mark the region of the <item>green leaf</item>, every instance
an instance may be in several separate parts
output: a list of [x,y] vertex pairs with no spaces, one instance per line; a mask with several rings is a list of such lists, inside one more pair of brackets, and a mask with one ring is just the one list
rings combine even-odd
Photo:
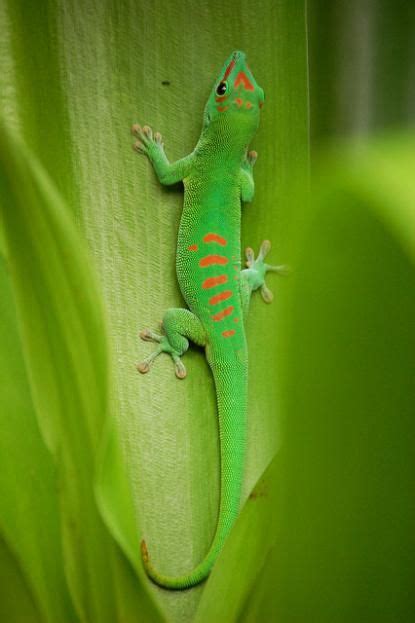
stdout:
[[296,194],[291,231],[291,255],[295,269],[281,315],[281,364],[283,383],[285,457],[283,475],[285,484],[284,511],[276,546],[262,573],[242,621],[272,620],[321,622],[380,621],[408,621],[414,618],[413,580],[415,569],[414,503],[415,461],[413,449],[415,389],[413,377],[415,344],[415,179],[415,140],[398,138],[375,142],[368,148],[350,149],[342,156],[331,155],[320,169],[308,203]]
[[[116,621],[125,607],[123,600],[128,584],[117,586],[119,567],[125,565],[100,516],[95,500],[95,474],[108,406],[108,360],[106,350],[106,332],[99,291],[89,267],[89,259],[62,200],[36,159],[25,146],[3,126],[0,144],[0,204],[8,252],[10,271],[16,303],[18,321],[34,407],[43,437],[53,454],[59,476],[59,495],[63,535],[64,565],[71,596],[81,621]],[[149,621],[159,619],[151,603],[144,595],[145,615]],[[128,508],[128,492],[125,488],[124,508]],[[23,564],[31,568],[30,558],[25,558]],[[10,505],[10,512],[19,512],[15,505]]]
[[259,480],[247,499],[245,505],[209,579],[199,605],[194,623],[209,623],[213,621],[225,621],[229,623],[239,620],[247,600],[265,563],[267,557],[277,538],[277,527],[281,521],[282,511],[280,505],[282,498],[281,453],[278,453]]
[[0,533],[19,562],[30,583],[40,610],[47,621],[76,621],[64,576],[58,507],[56,468],[40,434],[32,401],[17,327],[15,306],[6,262],[0,258],[0,369]]
[[41,623],[41,618],[32,595],[22,574],[21,570],[2,539],[0,537],[0,620],[15,623]]
[[308,3],[308,40],[310,75],[310,110],[312,143],[318,145],[318,141],[342,137],[359,136],[367,137],[381,130],[413,127],[414,115],[412,78],[414,69],[413,44],[413,35],[415,24],[415,5],[405,1],[373,0],[366,2],[351,0],[342,3],[314,0]]

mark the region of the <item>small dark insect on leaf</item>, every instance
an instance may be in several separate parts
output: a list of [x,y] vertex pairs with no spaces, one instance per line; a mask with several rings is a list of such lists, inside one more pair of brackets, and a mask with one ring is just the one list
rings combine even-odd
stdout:
[[170,84],[171,84],[169,80],[164,80],[160,83],[165,86],[170,86]]

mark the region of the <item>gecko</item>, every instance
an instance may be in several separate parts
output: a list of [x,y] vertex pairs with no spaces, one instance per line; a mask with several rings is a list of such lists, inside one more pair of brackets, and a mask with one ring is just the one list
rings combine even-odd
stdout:
[[259,289],[265,302],[270,303],[273,297],[265,282],[266,272],[286,273],[288,267],[267,265],[265,258],[272,246],[267,239],[263,242],[256,258],[251,248],[246,248],[246,268],[241,270],[241,204],[252,201],[254,194],[253,170],[258,154],[248,148],[259,126],[260,112],[264,102],[264,91],[256,82],[242,51],[234,51],[226,61],[213,87],[205,107],[201,135],[192,153],[172,163],[165,154],[162,136],[147,126],[133,125],[131,131],[137,140],[133,146],[136,151],[148,157],[160,182],[169,185],[183,181],[184,199],[177,240],[176,267],[178,283],[188,308],[171,308],[165,312],[159,333],[145,328],[140,334],[141,339],[158,344],[153,352],[136,366],[140,373],[147,373],[155,359],[162,353],[167,353],[173,360],[176,376],[183,380],[187,372],[181,356],[189,349],[189,340],[204,348],[207,361],[212,372],[216,391],[220,448],[220,498],[216,531],[206,556],[192,571],[176,577],[162,574],[154,567],[145,541],[141,540],[141,556],[146,573],[155,584],[168,589],[187,589],[200,583],[208,576],[238,515],[245,459],[247,424],[248,358],[247,340],[244,326],[252,292]]

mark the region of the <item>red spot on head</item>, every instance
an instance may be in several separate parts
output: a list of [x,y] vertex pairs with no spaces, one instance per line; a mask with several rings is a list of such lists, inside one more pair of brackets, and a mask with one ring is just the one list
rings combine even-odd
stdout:
[[225,338],[233,336],[235,334],[235,330],[233,329],[229,329],[231,330],[226,330],[222,332],[223,337],[225,337]]
[[226,265],[228,262],[228,258],[224,256],[216,255],[208,255],[200,260],[199,265],[202,267],[206,267],[208,266],[217,264],[222,265]]
[[189,246],[188,245],[188,250],[191,251],[196,251],[198,250],[198,246],[197,244],[193,244]]
[[226,239],[219,235],[215,233],[209,233],[204,236],[203,241],[203,242],[207,243],[211,242],[215,242],[221,245],[221,246],[225,246],[227,243]]
[[209,304],[211,305],[215,305],[224,300],[226,300],[232,296],[232,291],[228,290],[225,290],[213,296],[209,299]]
[[240,71],[237,75],[235,80],[234,85],[235,88],[242,84],[245,90],[254,91],[254,87],[247,76],[243,71]]
[[228,110],[229,106],[217,106],[218,113],[219,112],[226,112],[224,111]]
[[235,60],[232,60],[228,66],[223,77],[222,81],[225,81],[228,77],[230,74],[232,70],[235,65]]
[[233,306],[230,306],[222,310],[216,314],[212,316],[213,320],[216,321],[220,321],[233,312],[234,308]]
[[218,285],[220,285],[226,283],[228,279],[226,275],[221,275],[214,277],[210,277],[203,281],[202,286],[203,289],[209,289]]
[[218,97],[215,98],[216,103],[217,102],[222,102],[226,100],[228,96],[226,95]]
[[235,102],[240,108],[243,104],[243,100],[239,97],[235,99]]

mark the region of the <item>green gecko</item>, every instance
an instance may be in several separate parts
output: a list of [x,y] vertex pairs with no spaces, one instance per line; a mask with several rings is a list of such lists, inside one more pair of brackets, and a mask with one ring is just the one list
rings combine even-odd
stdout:
[[153,133],[150,127],[134,125],[131,132],[139,139],[133,147],[140,153],[147,155],[161,183],[167,185],[184,181],[184,204],[178,234],[176,264],[178,281],[188,308],[167,309],[162,322],[162,335],[147,329],[140,333],[141,339],[158,343],[156,350],[136,367],[142,373],[146,373],[157,356],[164,352],[172,357],[177,377],[183,379],[187,371],[180,357],[188,350],[190,340],[203,347],[214,378],[217,398],[220,444],[220,502],[216,531],[209,550],[204,559],[190,572],[175,578],[159,573],[151,562],[145,541],[141,542],[142,561],[148,575],[157,585],[170,589],[186,589],[199,583],[207,577],[238,515],[245,455],[248,376],[248,354],[244,324],[252,292],[259,289],[265,302],[271,302],[272,295],[265,283],[265,275],[270,270],[284,275],[286,266],[271,266],[263,261],[271,246],[269,241],[263,241],[257,259],[250,248],[246,249],[247,268],[241,271],[240,240],[241,203],[251,201],[254,194],[253,168],[257,157],[256,151],[247,151],[258,127],[265,94],[255,80],[248,66],[244,52],[234,51],[226,61],[212,90],[205,108],[201,135],[193,153],[173,163],[167,159],[160,133]]

